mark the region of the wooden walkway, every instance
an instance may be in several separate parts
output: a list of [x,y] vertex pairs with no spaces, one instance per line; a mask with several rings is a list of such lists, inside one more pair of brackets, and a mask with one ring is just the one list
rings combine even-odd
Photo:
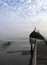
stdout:
[[44,44],[37,44],[37,64],[35,65],[47,65],[47,46]]

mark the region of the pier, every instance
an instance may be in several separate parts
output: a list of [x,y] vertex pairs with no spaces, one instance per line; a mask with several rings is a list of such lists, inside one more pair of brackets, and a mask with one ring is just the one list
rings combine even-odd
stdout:
[[47,46],[44,44],[37,44],[37,46],[35,48],[33,60],[32,65],[47,65]]
[[36,62],[37,60],[36,64],[37,63],[36,65],[47,65],[47,46],[44,44],[37,44],[37,57]]
[[[36,26],[34,30],[34,31],[30,33],[29,39],[31,46],[31,60],[29,65],[46,65],[47,64],[46,60],[47,62],[47,44],[46,46],[47,42],[43,35],[40,34],[39,31],[36,31]],[[39,43],[39,44],[38,45],[38,43]]]

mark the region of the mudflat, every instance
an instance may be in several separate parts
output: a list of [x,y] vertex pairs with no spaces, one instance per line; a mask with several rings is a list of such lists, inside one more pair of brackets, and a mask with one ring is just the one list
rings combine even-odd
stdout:
[[2,43],[0,43],[0,65],[29,65],[30,59],[30,46],[29,42],[10,42],[12,43],[8,46],[4,48],[3,47],[4,44],[6,44],[6,42]]

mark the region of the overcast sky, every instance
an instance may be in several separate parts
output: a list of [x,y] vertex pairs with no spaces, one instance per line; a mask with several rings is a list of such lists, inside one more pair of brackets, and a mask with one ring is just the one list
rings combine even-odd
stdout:
[[47,0],[0,0],[0,38],[5,38],[3,37],[7,38],[12,37],[16,38],[23,37],[28,37],[31,32],[33,31],[33,30],[35,26],[38,30],[39,28],[40,33],[44,35],[46,38],[47,36]]

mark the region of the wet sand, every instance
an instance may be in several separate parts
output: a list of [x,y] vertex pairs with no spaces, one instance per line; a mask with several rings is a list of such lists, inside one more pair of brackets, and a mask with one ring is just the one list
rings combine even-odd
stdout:
[[[8,42],[0,43],[0,65],[29,65],[30,59],[31,59],[30,48],[30,44],[27,40],[26,42],[24,41],[17,41],[19,42],[12,41],[14,42],[10,42],[12,43],[8,46],[4,48],[3,47],[4,43],[6,43]],[[47,65],[47,46],[44,44],[37,44],[37,61],[36,59],[37,63],[36,65]],[[34,65],[34,62],[33,63]]]
[[30,59],[30,46],[29,42],[12,42],[11,45],[5,48],[1,48],[3,47],[1,45],[0,56],[0,65],[29,65]]

